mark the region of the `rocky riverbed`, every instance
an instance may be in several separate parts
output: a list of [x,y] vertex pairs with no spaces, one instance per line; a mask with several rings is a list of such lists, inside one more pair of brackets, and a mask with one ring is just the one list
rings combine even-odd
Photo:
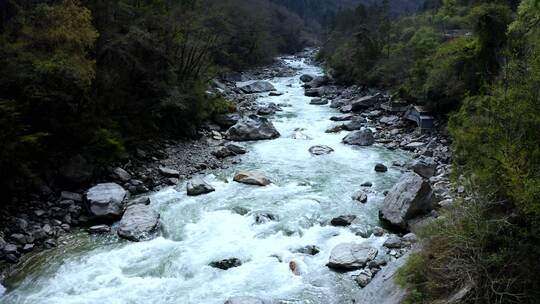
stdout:
[[[180,301],[192,303],[262,303],[281,300],[290,303],[342,303],[356,298],[378,300],[389,288],[369,289],[372,280],[379,285],[383,276],[414,247],[417,238],[410,231],[436,218],[438,208],[453,204],[448,176],[450,169],[449,139],[443,124],[437,123],[434,130],[423,132],[399,113],[386,112],[379,107],[391,98],[383,92],[357,87],[339,87],[317,67],[312,65],[313,51],[308,51],[293,57],[284,57],[268,68],[228,75],[214,81],[207,94],[220,94],[238,104],[238,113],[223,115],[205,124],[196,142],[158,141],[142,145],[124,162],[106,169],[95,183],[85,188],[54,191],[46,187],[31,201],[23,203],[17,214],[3,214],[5,226],[0,237],[0,254],[7,279],[6,303],[18,303],[22,299],[29,303],[59,303],[60,299],[50,294],[65,292],[55,281],[69,278],[87,287],[76,288],[63,303],[85,303],[81,294],[89,294],[87,301],[103,301],[107,296],[106,288],[127,293],[118,296],[119,303],[160,299],[164,303]],[[84,162],[80,160],[66,170],[74,179],[84,175]],[[108,259],[114,273],[101,272],[99,265]],[[120,285],[93,285],[109,276]],[[136,279],[153,278],[143,289]],[[177,290],[172,292],[171,279],[181,279],[184,283],[176,282]],[[273,292],[266,289],[275,284],[282,286]],[[142,293],[129,293],[139,285]],[[216,285],[220,281],[229,284],[226,288]],[[88,262],[77,260],[79,255],[85,256]],[[154,294],[161,289],[167,290],[164,295]],[[38,280],[37,286],[29,285],[32,280]],[[117,237],[134,243],[119,242]],[[265,272],[269,277],[255,277]]]

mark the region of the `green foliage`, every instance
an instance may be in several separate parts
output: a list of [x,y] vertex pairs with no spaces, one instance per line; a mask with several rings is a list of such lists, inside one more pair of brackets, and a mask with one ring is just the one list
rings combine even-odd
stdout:
[[86,148],[83,150],[93,156],[98,162],[105,163],[121,158],[125,154],[125,149],[123,141],[121,137],[117,132],[108,129],[102,128],[98,128],[95,132],[93,137]]
[[434,112],[443,113],[458,109],[464,97],[476,94],[498,75],[500,64],[500,54],[507,42],[506,29],[513,16],[506,1],[467,1],[447,0],[433,10],[428,10],[414,16],[406,16],[390,21],[385,5],[360,6],[355,12],[347,11],[338,15],[326,37],[327,43],[321,53],[321,57],[326,60],[334,72],[335,79],[347,83],[355,82],[365,85],[393,89],[401,89],[407,101],[424,104],[431,107]]
[[269,62],[279,53],[300,51],[305,45],[306,37],[312,36],[302,19],[286,9],[267,0],[240,1],[194,0],[170,1],[153,0],[149,1],[115,0],[108,1],[86,0],[40,0],[20,1],[10,0],[0,6],[0,124],[3,128],[0,141],[3,146],[0,163],[0,186],[11,187],[10,181],[31,177],[39,177],[61,165],[62,160],[74,154],[84,154],[87,159],[103,164],[124,155],[124,143],[156,136],[196,136],[197,125],[216,114],[235,110],[230,103],[206,94],[208,81],[223,71],[242,69]]
[[429,58],[430,70],[424,84],[424,102],[437,112],[447,112],[450,110],[458,109],[461,102],[467,95],[474,94],[479,91],[480,81],[478,72],[479,68],[478,58],[479,51],[478,40],[470,38],[458,38],[442,45],[438,48],[435,54]]
[[[471,15],[482,24],[476,26],[477,37],[473,38],[476,42],[477,62],[487,69],[477,68],[479,80],[483,87],[470,96],[465,98],[459,111],[451,116],[449,127],[454,140],[453,149],[456,172],[471,181],[469,188],[475,196],[445,211],[440,220],[421,233],[427,244],[401,271],[398,281],[412,290],[410,301],[418,303],[432,303],[436,300],[442,300],[464,287],[471,289],[462,303],[538,303],[540,286],[535,274],[540,271],[537,261],[539,252],[540,188],[540,97],[537,89],[540,83],[540,31],[537,26],[540,15],[538,1],[526,0],[521,2],[516,21],[508,25],[510,41],[500,33],[508,24],[506,8],[489,3],[479,6]],[[490,70],[485,61],[487,52],[495,52],[497,56],[504,57],[505,66]],[[495,70],[499,71],[496,77],[490,74]],[[499,35],[485,33],[495,30]]]

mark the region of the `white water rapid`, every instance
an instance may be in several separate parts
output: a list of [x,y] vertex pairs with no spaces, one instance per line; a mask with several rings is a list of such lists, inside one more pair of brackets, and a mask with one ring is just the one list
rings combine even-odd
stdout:
[[[279,92],[286,93],[278,97],[260,96],[259,103],[286,103],[291,105],[271,118],[282,136],[278,139],[245,144],[250,152],[242,157],[241,164],[204,178],[217,189],[213,193],[196,197],[187,197],[184,185],[163,190],[151,196],[152,206],[161,213],[162,230],[159,237],[147,242],[135,243],[120,240],[115,236],[91,236],[83,231],[70,235],[62,246],[39,254],[26,261],[6,282],[7,292],[0,300],[4,304],[149,304],[223,304],[229,297],[249,295],[278,303],[333,304],[350,303],[353,293],[360,289],[350,274],[334,272],[325,266],[332,248],[342,242],[370,242],[379,247],[385,239],[367,235],[370,229],[378,225],[377,211],[384,197],[382,193],[393,185],[400,175],[399,170],[390,167],[387,173],[375,173],[374,164],[407,160],[407,154],[378,147],[355,147],[342,144],[341,140],[347,133],[329,134],[324,131],[334,124],[328,119],[339,112],[326,106],[310,105],[299,78],[303,74],[321,74],[323,70],[292,57],[284,57],[286,63],[299,69],[296,76],[270,79]],[[266,187],[249,186],[232,182],[232,176],[240,169],[257,170],[270,177],[274,184]],[[357,214],[360,223],[349,227],[334,227],[326,223],[332,218],[344,214]],[[351,200],[351,196],[366,181],[374,183],[366,205]],[[243,264],[225,271],[208,266],[210,262],[237,257]],[[307,149],[317,144],[331,146],[336,152],[322,156],[312,156]],[[257,213],[275,214],[276,220],[257,225],[254,218]],[[316,245],[321,251],[314,256],[296,252],[301,247]],[[289,269],[290,260],[299,264],[300,275],[293,274]],[[291,139],[296,129],[312,139]],[[240,207],[250,212],[241,216]]]

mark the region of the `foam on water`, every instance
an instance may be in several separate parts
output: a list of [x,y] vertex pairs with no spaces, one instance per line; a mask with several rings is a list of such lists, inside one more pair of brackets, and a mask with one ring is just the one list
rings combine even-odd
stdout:
[[[391,152],[379,147],[354,147],[343,145],[341,140],[346,134],[328,134],[324,131],[333,124],[328,118],[338,113],[327,106],[308,105],[310,98],[304,97],[299,76],[304,73],[321,74],[321,69],[306,64],[301,60],[288,58],[286,62],[299,70],[297,76],[271,79],[274,86],[285,95],[277,97],[260,97],[259,102],[287,103],[292,105],[279,112],[273,120],[282,137],[275,140],[247,143],[249,152],[237,167],[221,171],[205,178],[217,189],[211,194],[188,198],[183,185],[177,189],[169,188],[152,195],[152,205],[161,213],[162,229],[161,236],[148,242],[129,243],[110,236],[90,236],[83,232],[69,236],[64,246],[35,256],[7,281],[11,291],[4,296],[2,303],[92,304],[97,303],[195,303],[214,304],[223,303],[229,296],[248,295],[291,303],[343,303],[351,299],[350,290],[358,288],[349,274],[334,273],[325,266],[332,248],[342,242],[369,242],[378,247],[385,240],[360,236],[378,223],[377,210],[384,197],[381,192],[390,187],[400,175],[399,171],[391,168],[385,175],[373,171],[374,165],[379,162],[390,164],[394,160],[404,160],[408,156],[399,152]],[[234,172],[241,169],[258,170],[269,176],[274,183],[267,187],[255,187],[231,182]],[[348,228],[333,227],[325,224],[333,217],[345,214],[357,214],[361,224]],[[374,183],[367,205],[362,205],[352,201],[350,197],[365,180]],[[234,257],[243,261],[242,266],[224,271],[207,266],[211,262]],[[307,151],[310,147],[319,144],[329,145],[336,151],[329,155],[314,157]],[[278,219],[258,225],[255,220],[255,214],[270,213]],[[321,252],[314,256],[298,253],[297,249],[315,244]],[[299,266],[301,275],[295,276],[289,269],[289,262],[294,260]],[[293,139],[290,135],[299,130],[312,140]],[[240,206],[249,212],[243,216],[234,211]]]

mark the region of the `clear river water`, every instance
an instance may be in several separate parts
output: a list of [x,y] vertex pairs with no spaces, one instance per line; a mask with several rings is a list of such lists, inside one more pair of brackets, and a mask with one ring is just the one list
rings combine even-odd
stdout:
[[[278,91],[285,93],[278,97],[261,96],[258,101],[291,104],[271,118],[282,136],[275,140],[246,143],[249,153],[242,157],[239,164],[204,178],[217,189],[213,193],[196,197],[187,197],[184,184],[175,188],[168,188],[151,195],[152,206],[161,213],[161,231],[158,237],[149,241],[136,243],[120,240],[115,235],[102,236],[88,235],[84,230],[64,237],[62,246],[35,255],[26,261],[6,282],[6,293],[0,297],[0,303],[18,304],[134,304],[138,303],[221,304],[231,296],[253,296],[279,303],[350,304],[353,294],[360,290],[350,274],[336,273],[325,266],[332,248],[342,242],[369,242],[379,247],[385,240],[366,234],[370,229],[378,225],[378,209],[384,198],[383,192],[394,184],[402,173],[388,165],[393,161],[405,161],[409,157],[406,153],[388,150],[382,147],[357,147],[341,144],[345,133],[329,134],[324,131],[334,124],[328,119],[339,112],[326,106],[310,105],[298,78],[303,74],[322,74],[322,69],[292,57],[283,57],[286,63],[298,69],[297,76],[270,79]],[[234,173],[242,169],[261,171],[273,181],[272,185],[265,187],[243,185],[232,181]],[[333,227],[327,223],[332,217],[352,213],[358,216],[357,223],[349,227]],[[351,196],[366,181],[373,182],[367,205],[352,201]],[[211,262],[234,257],[242,260],[243,265],[225,271],[207,266]],[[322,156],[312,156],[308,151],[309,147],[320,144],[331,146],[336,152]],[[257,225],[254,214],[272,213],[277,219]],[[300,247],[316,245],[321,251],[314,256],[296,252]],[[386,173],[375,173],[375,163],[386,163],[390,170]],[[300,275],[293,274],[289,269],[290,260],[299,264]],[[299,130],[309,138],[294,139],[295,130]],[[242,216],[237,211],[239,206],[250,211]]]

